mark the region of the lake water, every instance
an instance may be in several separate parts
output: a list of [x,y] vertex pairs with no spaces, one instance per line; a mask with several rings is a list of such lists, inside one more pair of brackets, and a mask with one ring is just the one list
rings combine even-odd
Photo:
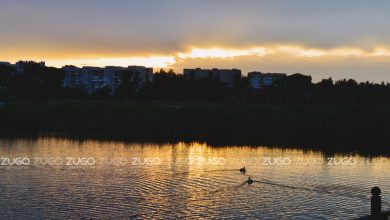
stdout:
[[[370,208],[370,189],[374,186],[380,186],[382,190],[383,204],[384,209],[390,209],[390,160],[386,157],[366,158],[362,156],[345,154],[325,155],[320,152],[277,148],[257,147],[211,147],[204,144],[147,144],[116,142],[84,141],[75,141],[57,138],[41,138],[36,140],[18,139],[0,139],[0,155],[1,159],[0,174],[0,219],[143,219],[148,218],[173,219],[182,218],[197,219],[201,218],[252,219],[350,219],[369,214]],[[250,186],[244,183],[250,177],[257,182]],[[238,169],[246,165],[247,172],[243,174]]]

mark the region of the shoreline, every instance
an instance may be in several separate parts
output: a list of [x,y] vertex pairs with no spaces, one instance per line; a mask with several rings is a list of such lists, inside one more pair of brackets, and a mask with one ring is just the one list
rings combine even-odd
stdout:
[[284,142],[261,141],[255,142],[239,142],[239,140],[233,141],[210,140],[195,138],[160,138],[162,137],[154,138],[153,137],[147,138],[143,137],[143,138],[115,135],[108,133],[104,134],[100,133],[86,133],[82,134],[78,133],[58,132],[15,132],[9,133],[0,132],[0,139],[7,139],[11,140],[18,139],[23,139],[36,140],[40,138],[53,138],[66,139],[74,141],[81,141],[79,142],[94,140],[92,141],[110,142],[139,143],[144,144],[148,143],[155,144],[168,144],[187,143],[185,144],[197,143],[206,144],[211,147],[255,147],[253,148],[262,147],[289,149],[294,149],[312,151],[320,151],[327,155],[331,155],[340,153],[348,155],[352,155],[356,154],[369,157],[382,156],[390,156],[390,153],[387,145],[377,145],[373,146],[370,144],[355,144],[346,142],[342,144],[329,142],[325,144],[291,142],[284,140]]
[[327,151],[359,151],[366,153],[388,152],[390,128],[390,106],[328,106],[306,105],[272,105],[238,104],[204,103],[200,104],[186,103],[182,104],[162,103],[130,103],[107,101],[55,101],[50,102],[18,102],[0,106],[0,136],[58,136],[80,139],[120,140],[138,142],[164,142],[168,143],[183,142],[200,142],[215,146],[233,145],[238,146],[282,146],[315,149]]
[[250,146],[267,145],[271,146],[278,145],[297,146],[313,148],[359,150],[373,151],[378,150],[387,150],[390,143],[390,113],[390,106],[329,106],[307,105],[270,105],[206,103],[199,104],[187,103],[182,104],[162,103],[135,103],[104,101],[52,101],[50,102],[15,102],[0,106],[0,136],[11,136],[17,133],[22,133],[35,135],[55,133],[78,138],[87,138],[163,142],[202,142],[217,146],[224,145],[245,145]]

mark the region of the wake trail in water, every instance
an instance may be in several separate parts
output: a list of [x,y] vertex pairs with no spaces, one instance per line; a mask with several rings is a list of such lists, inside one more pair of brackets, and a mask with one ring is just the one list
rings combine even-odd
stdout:
[[342,193],[328,190],[323,189],[309,188],[310,187],[295,186],[287,185],[270,181],[268,180],[264,180],[266,181],[253,181],[255,182],[263,184],[265,184],[287,188],[295,190],[301,190],[313,192],[320,193],[335,195],[344,197],[355,198],[362,200],[366,200],[371,198],[370,197],[361,195],[356,195],[352,194],[353,192]]
[[193,172],[200,173],[209,173],[222,172],[226,172],[235,171],[239,172],[239,169],[222,169],[218,170],[193,170],[182,172],[175,172],[172,174],[177,175],[181,175],[188,174]]
[[[256,180],[252,181],[255,183],[264,184],[280,187],[286,188],[294,190],[302,190],[312,192],[321,193],[340,196],[350,198],[354,198],[365,201],[370,200],[369,196],[360,195],[352,194],[355,192],[350,191],[343,193],[333,191],[322,189],[311,188],[307,187],[297,186],[288,185],[271,181],[269,180]],[[237,189],[249,183],[246,181],[236,186],[228,187],[223,188],[212,192],[212,194],[231,189]],[[382,200],[382,204],[389,206],[390,206],[390,202],[386,201],[387,200]]]
[[[186,175],[192,173],[211,173],[226,172],[230,172],[235,171],[239,172],[239,169],[221,169],[219,170],[191,170],[183,172],[177,172],[174,170],[165,170],[164,172],[148,173],[147,176],[167,175],[172,175],[176,177],[182,175]],[[129,177],[127,178],[134,177],[139,177],[146,176],[146,174],[132,174],[127,176]],[[166,172],[172,172],[170,173],[164,173]]]
[[211,194],[213,194],[223,191],[231,189],[233,189],[238,190],[236,189],[240,188],[245,185],[248,184],[248,181],[244,181],[244,182],[236,186],[225,187],[215,191],[212,191]]
[[[301,190],[311,192],[326,194],[344,197],[349,198],[355,198],[364,201],[370,200],[370,196],[362,195],[362,192],[359,193],[357,189],[353,189],[353,187],[338,186],[332,185],[318,185],[313,187],[309,187],[289,185],[272,181],[264,178],[261,180],[254,180],[253,183],[265,184],[277,187],[281,187],[293,190]],[[190,173],[207,173],[230,172],[235,171],[239,174],[240,169],[218,169],[216,170],[191,170],[183,172],[176,172],[173,170],[165,170],[174,173],[167,174],[169,173],[157,173],[149,174],[149,176],[162,175],[160,174],[168,175],[172,175],[176,177],[182,175],[186,175]],[[223,188],[207,193],[212,195],[223,191],[232,190],[237,190],[242,187],[248,184],[248,181],[245,181],[238,185],[223,187]],[[390,207],[390,202],[386,201],[387,200],[382,200],[382,204]],[[242,175],[250,177],[252,176],[241,173]],[[337,192],[342,191],[344,192]]]

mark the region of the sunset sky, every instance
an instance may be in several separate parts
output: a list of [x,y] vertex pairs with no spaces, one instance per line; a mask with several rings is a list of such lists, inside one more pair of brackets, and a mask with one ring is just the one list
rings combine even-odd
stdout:
[[155,67],[173,68],[176,72],[181,73],[184,67],[223,68],[240,68],[245,75],[248,71],[299,73],[311,74],[316,82],[322,78],[353,78],[359,81],[390,81],[390,1],[386,0],[369,1],[365,0],[328,0],[324,1],[300,0],[137,0],[0,0],[0,61],[14,62],[18,60],[44,60],[50,66],[60,67],[67,64],[104,66],[109,65],[143,65]]

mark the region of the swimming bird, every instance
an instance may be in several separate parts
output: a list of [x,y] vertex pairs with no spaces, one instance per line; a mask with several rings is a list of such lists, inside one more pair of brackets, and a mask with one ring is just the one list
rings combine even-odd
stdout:
[[245,173],[246,172],[246,168],[245,165],[242,169],[241,167],[239,171],[242,173]]
[[250,185],[254,183],[254,181],[250,178],[252,177],[248,177],[247,183],[249,184],[247,185]]

